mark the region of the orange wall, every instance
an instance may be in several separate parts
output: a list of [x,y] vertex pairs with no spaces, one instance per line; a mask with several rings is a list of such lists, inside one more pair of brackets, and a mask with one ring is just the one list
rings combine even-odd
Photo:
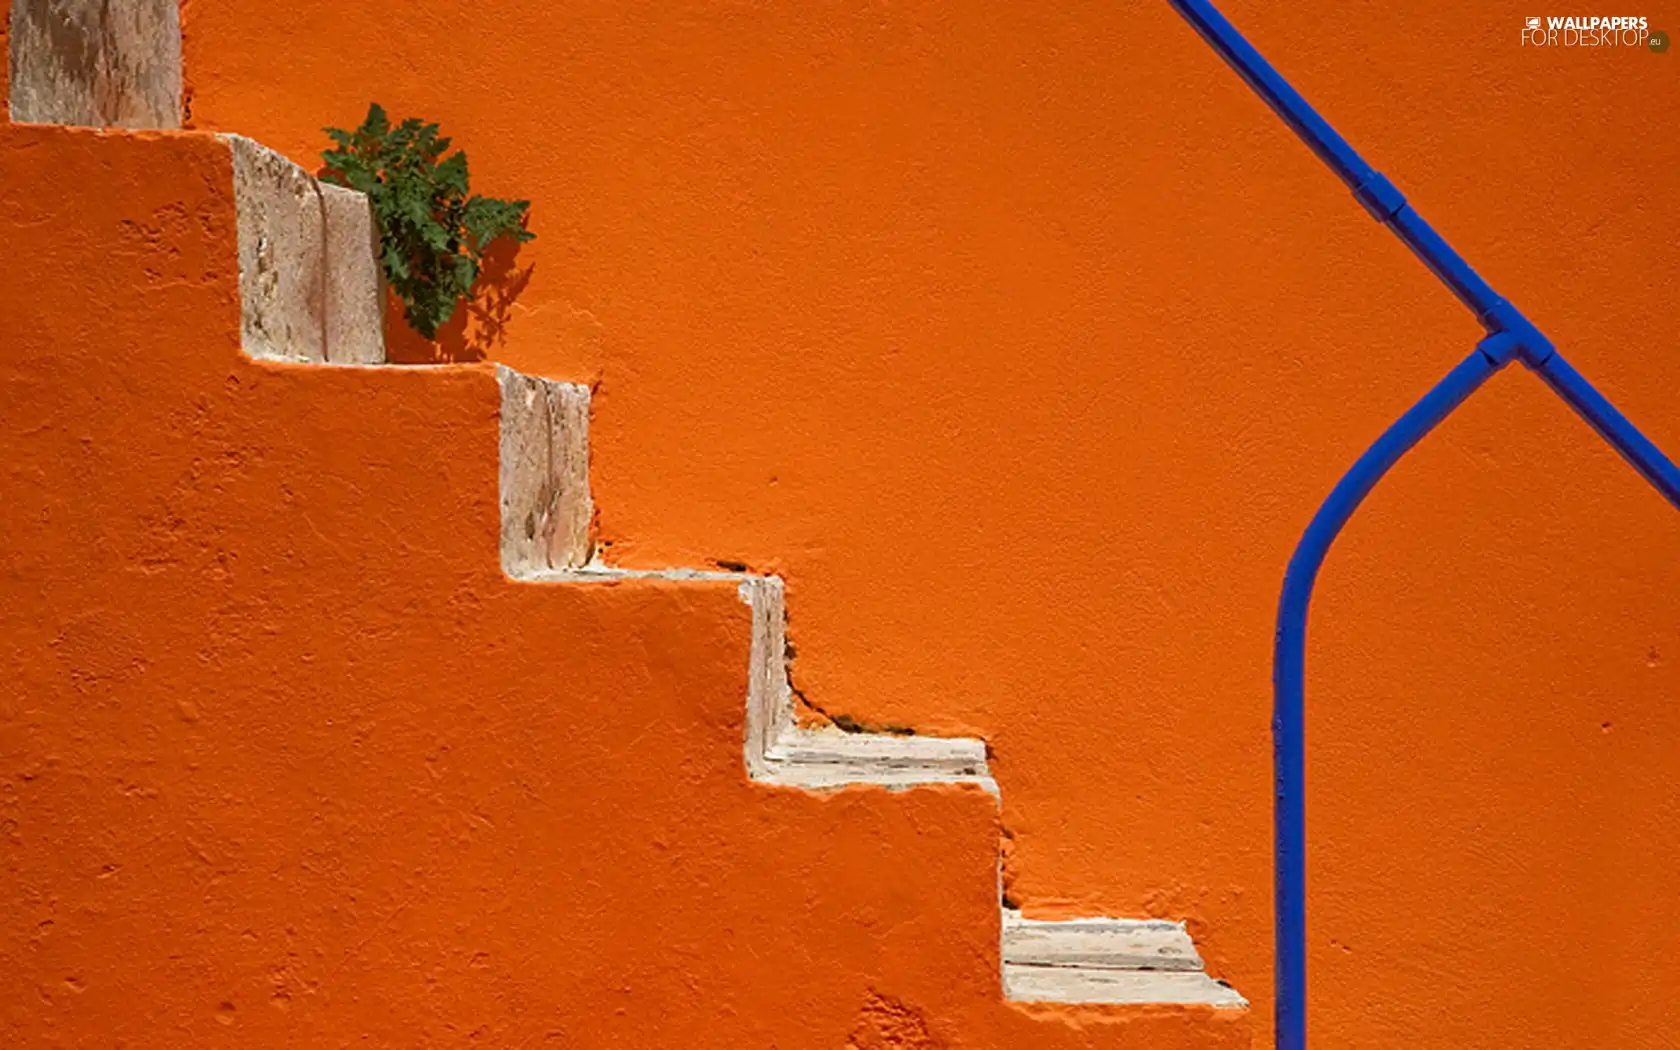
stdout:
[[613,586],[511,584],[497,566],[498,385],[490,368],[352,370],[256,363],[240,355],[229,154],[206,135],[117,135],[14,127],[0,132],[0,235],[32,264],[28,294],[7,288],[0,383],[3,429],[0,588],[0,1045],[8,1047],[462,1047],[877,1048],[894,1031],[911,1047],[1236,1048],[1246,1045],[1246,1019],[1194,1011],[1046,1016],[1004,1006],[997,993],[994,804],[978,788],[815,796],[748,785],[741,762],[748,618],[731,585],[634,582]]
[[[532,277],[493,356],[529,370],[601,382],[593,426],[595,494],[613,561],[648,566],[735,559],[788,577],[798,687],[827,712],[987,736],[1003,788],[1009,894],[1033,910],[1164,914],[1189,919],[1213,968],[1264,1007],[1269,997],[1269,642],[1281,567],[1314,506],[1355,454],[1475,341],[1476,326],[1280,127],[1165,5],[582,3],[408,1],[396,6],[298,1],[187,6],[187,76],[196,127],[240,131],[304,158],[371,101],[438,120],[469,150],[482,191],[533,198]],[[1344,1048],[1659,1047],[1680,1022],[1678,888],[1680,521],[1531,378],[1516,369],[1487,388],[1383,486],[1332,556],[1316,604],[1310,661],[1314,1040]],[[1311,3],[1231,2],[1226,11],[1370,158],[1664,448],[1680,451],[1679,366],[1665,322],[1680,289],[1677,56],[1618,52],[1523,53],[1516,40],[1527,7]],[[452,621],[437,611],[401,620],[425,635]],[[433,441],[418,411],[395,441]],[[856,888],[882,872],[863,864],[836,877]],[[444,499],[416,527],[445,530]],[[1646,13],[1680,30],[1680,9]],[[695,906],[679,892],[646,906]]]

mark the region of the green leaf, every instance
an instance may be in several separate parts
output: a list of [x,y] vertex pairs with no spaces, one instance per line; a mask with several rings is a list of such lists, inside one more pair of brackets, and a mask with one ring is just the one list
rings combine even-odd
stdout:
[[464,255],[456,255],[454,259],[454,274],[457,287],[468,293],[476,279],[478,271],[477,265],[471,257]]
[[367,115],[360,130],[363,135],[369,140],[375,140],[383,138],[387,135],[390,127],[388,118],[382,106],[376,102],[371,104]]
[[463,195],[467,192],[468,180],[468,167],[466,153],[457,152],[437,166],[434,173],[437,184],[445,190],[458,195]]
[[362,124],[353,133],[331,127],[323,129],[335,148],[323,151],[323,180],[355,189],[368,196],[380,233],[380,263],[392,291],[403,304],[405,318],[424,336],[432,339],[471,293],[479,274],[479,260],[486,246],[501,235],[522,243],[535,238],[525,227],[530,201],[512,201],[469,195],[469,164],[465,151],[449,152],[451,140],[440,135],[439,125],[411,117],[393,125],[385,109],[373,102]]

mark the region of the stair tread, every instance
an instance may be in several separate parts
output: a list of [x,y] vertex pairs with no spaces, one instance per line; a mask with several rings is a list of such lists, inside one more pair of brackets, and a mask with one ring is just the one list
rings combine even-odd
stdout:
[[1144,970],[1201,971],[1204,965],[1184,924],[1158,919],[1083,918],[1061,921],[1046,921],[1023,918],[1017,911],[1004,911],[1002,946],[1004,961],[1032,965]]
[[986,766],[986,750],[983,741],[969,738],[946,738],[929,736],[847,732],[831,728],[795,729],[779,739],[768,752],[768,757],[783,761],[817,763],[842,763],[863,758],[900,765],[928,765],[984,773]]
[[1118,970],[1089,967],[1043,966],[1006,962],[1003,967],[1006,997],[1016,1001],[1073,1004],[1133,1005],[1163,1004],[1172,1005],[1204,1005],[1234,1009],[1248,1007],[1247,1000],[1233,989],[1201,972],[1172,971]]

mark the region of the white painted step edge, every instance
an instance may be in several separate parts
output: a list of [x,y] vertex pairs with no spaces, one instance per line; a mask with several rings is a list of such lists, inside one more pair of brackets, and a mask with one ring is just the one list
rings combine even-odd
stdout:
[[1018,911],[1003,910],[1000,946],[1005,997],[1016,1001],[1132,1005],[1152,1003],[1246,1008],[1247,1000],[1229,986],[1208,976],[1185,925],[1171,921],[1103,918],[1046,921],[1023,918]]

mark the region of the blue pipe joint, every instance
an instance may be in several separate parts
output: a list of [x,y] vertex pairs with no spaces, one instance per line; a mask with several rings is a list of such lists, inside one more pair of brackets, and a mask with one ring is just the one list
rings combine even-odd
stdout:
[[1520,354],[1522,344],[1520,339],[1507,331],[1498,331],[1485,337],[1477,344],[1477,348],[1496,370],[1504,367]]
[[1407,200],[1398,188],[1379,171],[1369,170],[1361,182],[1353,187],[1353,193],[1364,208],[1378,221],[1386,225],[1407,205]]
[[1551,359],[1555,352],[1555,347],[1547,337],[1513,305],[1503,298],[1498,298],[1491,306],[1480,314],[1478,318],[1490,335],[1508,335],[1517,341],[1516,352],[1530,369],[1538,369]]

